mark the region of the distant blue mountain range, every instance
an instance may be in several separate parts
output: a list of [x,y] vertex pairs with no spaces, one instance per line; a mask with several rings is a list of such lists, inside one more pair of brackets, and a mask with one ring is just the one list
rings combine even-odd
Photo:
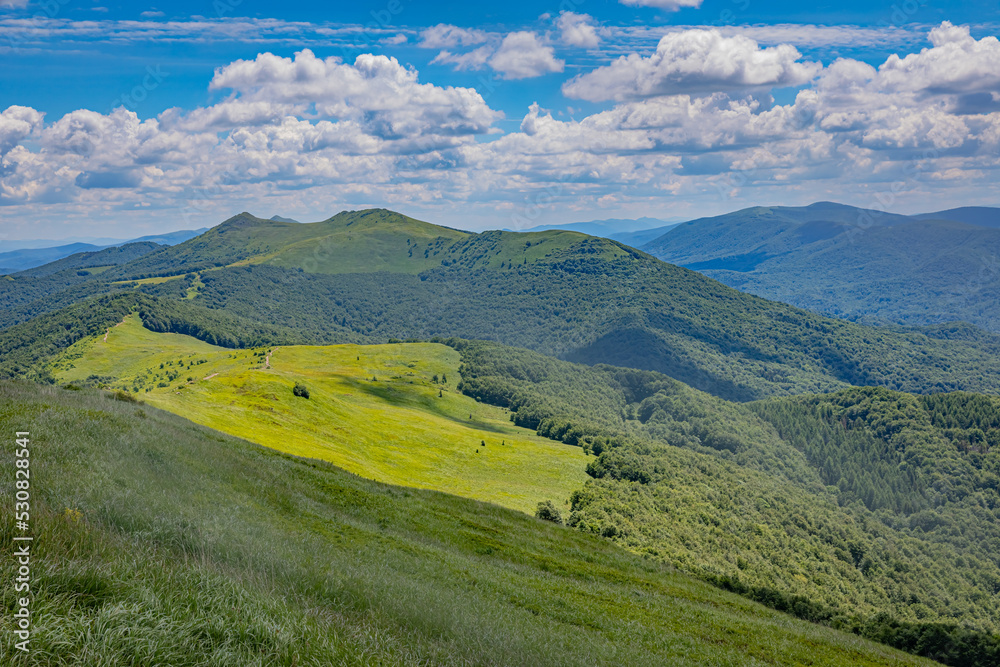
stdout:
[[79,242],[41,247],[23,247],[27,244],[34,245],[58,242],[52,241],[26,241],[9,243],[15,248],[4,252],[0,252],[0,275],[8,274],[33,268],[56,261],[77,253],[98,251],[110,247],[119,247],[130,243],[149,242],[164,245],[175,245],[206,232],[207,228],[195,230],[184,230],[158,235],[150,235],[128,240],[98,239],[96,243]]
[[642,217],[637,219],[609,219],[551,225],[542,225],[517,231],[536,232],[554,230],[568,230],[611,239],[636,247],[652,240],[663,234],[667,230],[681,221],[670,221],[648,217]]

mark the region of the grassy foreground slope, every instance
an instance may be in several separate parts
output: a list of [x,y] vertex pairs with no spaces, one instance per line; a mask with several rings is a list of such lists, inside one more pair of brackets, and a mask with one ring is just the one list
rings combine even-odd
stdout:
[[[214,346],[185,335],[152,332],[144,328],[136,314],[101,335],[85,338],[69,348],[52,369],[59,382],[98,383],[140,395],[148,403],[184,416],[197,423],[289,453],[329,461],[355,474],[383,482],[434,489],[533,513],[538,502],[551,499],[561,506],[585,480],[586,457],[582,450],[536,435],[533,431],[512,425],[507,410],[478,402],[454,389],[459,380],[459,352],[440,344],[301,346],[231,350]],[[299,382],[310,391],[309,399],[294,396],[292,389]]]
[[[33,619],[32,654],[15,656],[11,641],[0,642],[0,663],[12,665],[391,665],[402,664],[511,665],[916,665],[929,663],[858,638],[796,620],[624,552],[608,542],[495,506],[433,492],[388,486],[353,476],[328,464],[291,457],[215,432],[154,408],[111,400],[89,389],[79,392],[0,382],[0,432],[32,431]],[[13,578],[11,506],[0,505],[0,577]],[[12,491],[13,449],[5,446],[0,454],[5,498]],[[2,632],[10,638],[13,594],[4,586]]]

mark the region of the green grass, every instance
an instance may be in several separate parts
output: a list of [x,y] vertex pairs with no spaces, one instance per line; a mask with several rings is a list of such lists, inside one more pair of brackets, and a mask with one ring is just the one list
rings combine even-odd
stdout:
[[[235,351],[216,347],[184,335],[155,333],[145,329],[134,315],[106,334],[76,342],[53,366],[53,373],[60,383],[96,382],[134,393],[150,404],[184,416],[197,423],[289,453],[326,460],[357,474],[378,481],[443,491],[532,513],[539,501],[552,499],[565,509],[567,497],[587,480],[586,457],[580,449],[537,436],[533,431],[512,425],[507,410],[475,401],[457,391],[459,354],[447,346],[427,343],[374,345],[298,346]],[[292,395],[294,384],[302,383],[311,391],[309,400]]]
[[156,277],[133,280],[123,280],[115,281],[111,284],[120,285],[129,285],[133,286],[148,285],[157,285],[176,280],[184,277],[180,275],[174,275],[176,276]]
[[[32,654],[15,654],[11,640],[12,587],[3,586],[0,661],[4,665],[437,665],[912,665],[932,664],[852,636],[790,618],[627,553],[609,542],[492,505],[432,492],[385,485],[365,480],[322,462],[299,459],[218,433],[156,408],[111,400],[91,389],[75,392],[27,384],[0,383],[0,433],[32,431],[33,620]],[[14,575],[12,506],[0,504],[0,577],[9,582]],[[13,446],[0,448],[4,497],[13,489]]]
[[107,265],[103,266],[97,266],[87,267],[80,270],[83,275],[99,275],[114,267],[114,265]]
[[324,221],[312,223],[290,223],[259,219],[245,212],[237,215],[198,237],[155,253],[119,272],[124,279],[170,276],[217,267],[262,264],[326,274],[387,271],[414,274],[441,263],[443,251],[455,242],[469,237],[470,233],[437,226],[383,209],[344,211]]
[[315,236],[295,242],[266,253],[254,256],[235,264],[265,264],[287,268],[301,268],[311,273],[333,274],[384,271],[415,274],[440,264],[443,251],[457,241],[467,237],[468,233],[435,226],[385,210],[374,210],[366,215],[340,214],[327,221],[305,225],[314,229]]

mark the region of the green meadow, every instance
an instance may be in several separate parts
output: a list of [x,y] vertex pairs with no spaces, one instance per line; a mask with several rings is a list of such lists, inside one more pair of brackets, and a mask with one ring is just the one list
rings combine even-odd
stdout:
[[[199,426],[179,416],[89,388],[77,391],[0,381],[0,433],[31,431],[32,619],[31,653],[13,649],[13,587],[2,588],[0,664],[109,667],[115,665],[240,666],[401,665],[928,665],[932,663],[844,633],[791,618],[630,553],[605,540],[494,505],[435,492],[382,484],[352,475],[325,462],[294,457]],[[10,582],[15,575],[13,506],[0,505],[0,577]],[[13,488],[14,446],[0,448],[4,489]]]
[[[533,513],[538,502],[551,499],[563,508],[569,495],[586,481],[586,457],[581,449],[538,436],[533,431],[512,425],[507,410],[481,403],[458,392],[459,353],[445,345],[426,343],[371,345],[301,346],[233,350],[217,347],[184,335],[155,333],[145,329],[135,315],[103,334],[76,342],[53,364],[52,371],[61,384],[97,384],[132,393],[151,405],[179,414],[197,423],[295,455],[325,460],[363,477],[389,483],[437,490]],[[308,388],[309,399],[293,395],[296,383]]]

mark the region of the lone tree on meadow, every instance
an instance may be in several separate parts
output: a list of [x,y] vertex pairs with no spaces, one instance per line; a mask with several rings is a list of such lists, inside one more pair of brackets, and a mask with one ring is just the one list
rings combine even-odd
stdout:
[[310,393],[306,386],[300,383],[296,383],[293,389],[293,394],[298,397],[309,399],[310,397]]

